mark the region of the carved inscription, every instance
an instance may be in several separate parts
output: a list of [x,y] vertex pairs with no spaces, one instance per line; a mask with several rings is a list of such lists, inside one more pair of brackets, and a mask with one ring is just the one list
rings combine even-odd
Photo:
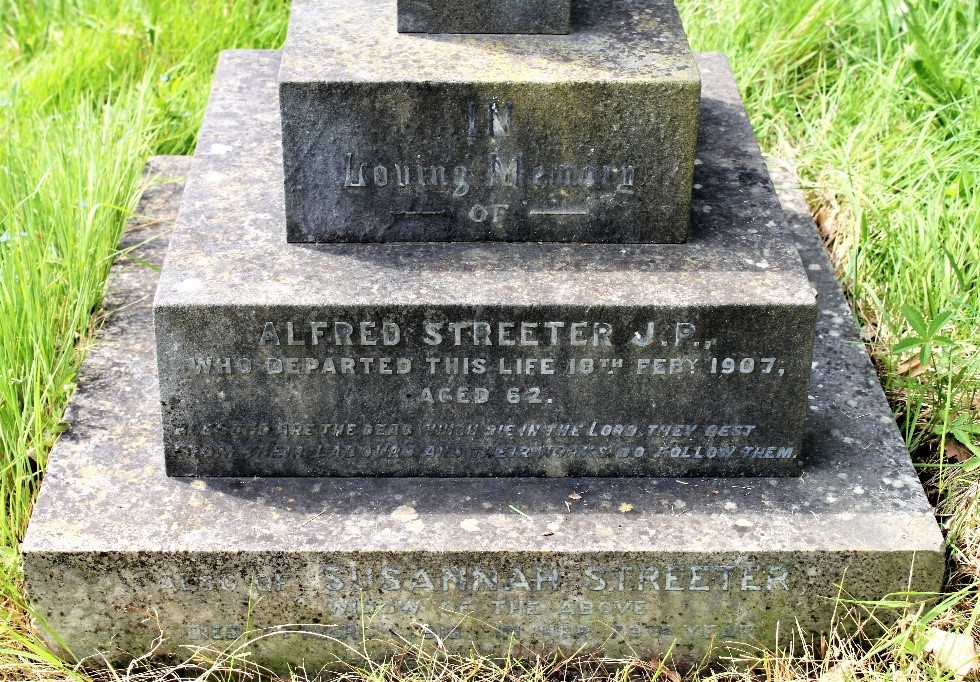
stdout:
[[[158,593],[165,599],[181,599],[188,594],[207,601],[223,595],[247,594],[292,603],[299,597],[311,621],[329,625],[280,626],[256,624],[255,629],[301,638],[324,636],[339,640],[360,639],[364,634],[456,638],[521,636],[565,643],[605,640],[612,632],[626,638],[660,638],[689,640],[752,633],[756,626],[751,622],[712,618],[696,622],[708,600],[759,598],[768,602],[790,592],[795,583],[806,580],[781,564],[757,564],[740,558],[728,563],[696,564],[665,561],[661,563],[587,562],[572,566],[543,563],[446,562],[350,561],[324,562],[310,570],[290,572],[217,570],[201,574],[162,573],[157,580]],[[194,623],[184,626],[188,640],[235,640],[244,633],[244,623]],[[664,609],[665,599],[687,605],[691,618],[676,617],[677,609]]]
[[352,151],[342,152],[340,160],[342,185],[345,192],[389,192],[409,196],[422,193],[432,208],[391,211],[397,217],[445,217],[458,215],[469,221],[502,227],[510,218],[572,218],[591,215],[598,199],[608,201],[610,197],[627,198],[635,192],[637,169],[628,161],[597,161],[593,159],[532,158],[522,150],[514,150],[512,140],[520,125],[520,114],[513,101],[491,101],[486,103],[470,102],[461,116],[465,123],[454,128],[466,131],[460,142],[486,138],[493,148],[475,166],[471,155],[460,148],[458,158],[435,158],[423,151],[408,158],[392,158],[380,151],[375,157],[364,157]]
[[[800,378],[782,347],[771,352],[761,343],[758,352],[728,352],[725,330],[682,319],[660,319],[626,323],[600,319],[396,319],[311,314],[307,319],[260,320],[244,338],[234,340],[235,353],[196,354],[185,358],[183,376],[188,385],[213,385],[215,390],[245,390],[250,381],[292,395],[307,390],[321,397],[312,411],[291,408],[292,401],[281,403],[274,417],[253,419],[244,414],[172,422],[182,452],[197,457],[246,456],[263,460],[427,462],[462,459],[517,463],[521,461],[708,462],[797,459],[800,444],[770,435],[770,425],[757,422],[756,406],[786,382]],[[760,395],[741,415],[729,407],[749,389]],[[708,391],[717,407],[706,414],[702,403]]]

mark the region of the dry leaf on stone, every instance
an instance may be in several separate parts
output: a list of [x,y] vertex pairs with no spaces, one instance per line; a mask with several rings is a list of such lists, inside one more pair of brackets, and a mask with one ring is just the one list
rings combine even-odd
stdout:
[[945,448],[945,454],[950,461],[957,463],[962,463],[970,459],[973,455],[969,450],[958,442],[954,441],[947,441]]
[[906,375],[911,378],[914,378],[924,373],[928,370],[928,364],[921,364],[918,353],[907,360],[900,363],[897,369],[897,373],[901,375]]
[[974,671],[980,669],[976,644],[970,635],[959,633],[950,633],[937,628],[929,628],[925,650],[932,654],[937,664],[942,668],[950,672],[958,679],[962,679]]
[[582,499],[582,495],[580,493],[576,492],[572,492],[572,493],[568,495],[568,498],[574,500],[578,500]]
[[850,661],[846,661],[831,667],[820,675],[817,682],[848,682],[849,679],[853,679],[853,676],[848,673],[854,668],[854,663]]
[[625,513],[629,512],[633,510],[633,505],[632,505],[628,503],[622,503],[619,507],[619,511],[623,513]]
[[814,217],[820,232],[824,239],[830,241],[834,239],[838,229],[838,225],[835,214],[831,209],[824,207],[818,211]]

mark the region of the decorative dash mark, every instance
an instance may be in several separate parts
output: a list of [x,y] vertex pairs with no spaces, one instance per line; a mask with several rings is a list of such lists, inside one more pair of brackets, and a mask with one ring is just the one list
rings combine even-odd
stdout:
[[391,214],[397,217],[414,217],[419,216],[442,217],[449,217],[448,212],[443,210],[444,211],[392,211]]
[[537,209],[535,208],[529,209],[529,216],[539,216],[556,215],[560,216],[569,215],[588,215],[588,209],[580,207],[576,207],[564,208],[558,207],[556,208],[547,208]]

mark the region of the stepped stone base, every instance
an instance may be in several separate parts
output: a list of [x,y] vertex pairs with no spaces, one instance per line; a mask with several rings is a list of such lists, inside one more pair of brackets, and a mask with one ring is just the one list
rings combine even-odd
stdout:
[[724,58],[703,56],[704,96],[690,240],[684,244],[543,244],[507,243],[285,244],[282,179],[276,142],[275,57],[221,60],[171,249],[156,295],[155,318],[168,473],[181,476],[317,475],[466,476],[798,475],[816,316],[815,295],[786,232],[784,217]]
[[[814,632],[828,628],[839,590],[858,599],[874,599],[894,590],[939,590],[943,571],[942,538],[832,271],[796,189],[784,190],[795,240],[819,299],[819,324],[810,391],[803,475],[793,479],[179,479],[165,476],[150,301],[162,260],[183,185],[177,180],[150,189],[138,214],[157,219],[129,231],[125,246],[140,245],[114,266],[106,302],[110,317],[85,363],[65,432],[53,452],[23,549],[25,580],[37,612],[77,657],[103,651],[115,659],[142,653],[162,631],[165,652],[187,645],[229,646],[250,622],[259,629],[298,623],[253,645],[257,661],[280,668],[305,661],[308,669],[352,654],[365,631],[376,654],[386,650],[373,639],[421,641],[438,637],[451,649],[503,653],[515,640],[534,650],[600,648],[615,656],[668,650],[687,660],[724,655],[726,640],[773,643],[778,622],[783,637],[798,626]],[[151,161],[150,172],[165,178],[185,174],[187,160],[162,158]],[[242,66],[270,56],[244,52]]]

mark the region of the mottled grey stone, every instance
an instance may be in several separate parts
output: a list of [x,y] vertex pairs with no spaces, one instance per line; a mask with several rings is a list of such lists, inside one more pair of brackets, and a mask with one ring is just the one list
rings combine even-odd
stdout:
[[[166,477],[159,424],[150,299],[167,246],[166,233],[178,202],[180,184],[158,186],[138,213],[154,218],[125,241],[136,248],[115,265],[105,304],[110,315],[83,368],[65,432],[53,450],[23,549],[25,583],[37,612],[78,657],[101,651],[116,661],[142,653],[162,634],[161,651],[183,655],[182,645],[228,647],[249,621],[259,628],[296,624],[254,645],[255,661],[280,668],[305,663],[309,671],[360,648],[362,622],[373,654],[388,650],[378,640],[441,638],[454,651],[491,653],[603,648],[612,657],[672,650],[685,662],[725,656],[729,639],[770,645],[796,631],[827,632],[841,588],[854,599],[877,599],[892,591],[940,589],[943,567],[942,537],[798,190],[790,189],[791,228],[819,294],[819,329],[810,394],[804,475],[789,479],[250,479],[183,479]],[[184,173],[184,160],[155,159],[150,167],[165,177]],[[275,56],[239,52],[230,62],[247,69]],[[705,71],[725,71],[718,60],[706,60]]]
[[288,241],[296,242],[497,241],[683,242],[687,234],[699,103],[699,75],[678,16],[670,0],[598,1],[577,5],[575,31],[568,36],[407,34],[395,32],[395,0],[297,0],[293,6],[280,75]]
[[555,34],[567,34],[570,30],[570,0],[397,0],[398,32],[419,33]]
[[400,475],[429,476],[544,475],[796,475],[799,465],[815,320],[814,294],[786,232],[783,216],[731,77],[720,60],[706,86],[691,239],[685,245],[615,245],[414,243],[310,245],[284,243],[272,58],[246,67],[239,59],[221,63],[171,251],[157,291],[155,317],[167,464],[170,475]]

